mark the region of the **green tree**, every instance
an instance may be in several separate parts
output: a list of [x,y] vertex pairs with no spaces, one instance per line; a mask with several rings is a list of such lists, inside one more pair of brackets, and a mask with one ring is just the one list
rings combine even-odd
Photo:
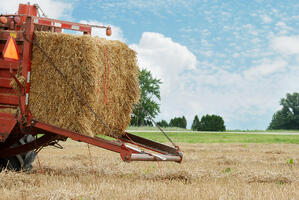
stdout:
[[200,125],[200,122],[198,117],[199,116],[195,115],[191,128],[194,132],[195,131],[199,130],[200,126],[199,128]]
[[159,122],[156,123],[161,127],[168,127],[168,124],[166,120],[162,120]]
[[169,126],[172,127],[179,127],[179,121],[178,123],[179,119],[176,117],[175,117],[171,119],[169,123]]
[[295,130],[299,130],[299,93],[295,93],[291,94],[287,93],[286,98],[282,98],[280,102],[280,104],[282,107],[282,109],[276,112],[273,116],[269,126],[268,129],[278,129]]
[[157,100],[160,100],[160,85],[162,82],[158,79],[153,78],[151,72],[145,69],[140,70],[139,80],[139,84],[141,92],[140,103],[140,105],[135,105],[133,109],[133,112],[131,118],[131,125],[136,126],[142,126],[147,125],[152,126],[152,122],[151,121],[146,119],[147,115],[148,117],[148,113],[154,118],[160,111],[160,106],[157,102]]
[[170,120],[169,126],[172,127],[186,128],[187,124],[187,121],[185,117],[183,116],[181,117],[174,117],[174,118]]
[[226,129],[225,124],[224,126],[224,121],[222,117],[217,115],[206,115],[201,118],[199,129],[201,131],[225,131]]

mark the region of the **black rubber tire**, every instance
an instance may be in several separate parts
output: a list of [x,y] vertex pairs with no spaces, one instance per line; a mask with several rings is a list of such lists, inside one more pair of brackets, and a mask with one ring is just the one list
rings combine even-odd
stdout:
[[[32,168],[32,164],[34,161],[36,157],[36,153],[34,151],[30,151],[25,153],[14,156],[7,158],[1,158],[0,161],[0,172],[2,169],[6,169],[16,171],[30,171]],[[20,139],[17,143],[11,146],[12,147],[20,146],[33,141],[36,139],[31,135],[25,135],[24,137]]]

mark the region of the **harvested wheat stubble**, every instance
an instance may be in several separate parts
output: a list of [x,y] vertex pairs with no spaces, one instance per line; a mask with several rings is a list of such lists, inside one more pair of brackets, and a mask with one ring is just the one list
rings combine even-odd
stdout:
[[[136,53],[125,44],[118,41],[110,41],[100,38],[85,35],[81,36],[68,34],[45,32],[35,32],[35,38],[41,47],[65,76],[70,84],[74,86],[91,107],[109,127],[115,137],[121,136],[129,123],[132,110],[133,104],[138,102],[140,94],[138,79],[139,72],[136,62]],[[102,134],[111,135],[111,133],[87,108],[79,99],[61,76],[57,72],[39,49],[34,45],[33,47],[29,107],[34,118],[40,121],[73,131],[93,136],[97,134]]]

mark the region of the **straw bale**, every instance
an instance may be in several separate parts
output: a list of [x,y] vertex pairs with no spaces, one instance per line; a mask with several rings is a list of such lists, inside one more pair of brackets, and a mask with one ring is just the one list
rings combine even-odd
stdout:
[[[129,124],[131,119],[131,115],[134,103],[138,102],[140,94],[138,78],[139,73],[138,68],[136,64],[136,54],[133,50],[129,49],[127,45],[118,41],[112,41],[103,39],[96,37],[95,39],[99,52],[97,57],[98,61],[107,59],[106,60],[107,63],[109,63],[109,77],[107,81],[108,86],[107,91],[107,100],[106,104],[100,103],[98,104],[96,112],[101,116],[102,116],[104,121],[108,123],[110,127],[112,127],[119,132],[123,132]],[[95,122],[93,127],[93,131],[103,132],[108,134],[104,127],[100,123]],[[105,68],[101,67],[101,75],[100,80],[105,80]],[[105,96],[101,95],[99,100],[102,102],[104,101],[103,97]],[[108,66],[106,66],[106,73],[108,70]]]
[[138,80],[138,68],[136,64],[136,53],[125,44],[118,41],[109,41],[101,38],[97,38],[86,35],[81,36],[68,34],[45,32],[35,32],[35,38],[46,53],[60,70],[67,78],[68,82],[76,88],[81,95],[108,126],[110,131],[95,117],[79,99],[65,81],[47,60],[40,50],[34,44],[33,48],[30,95],[29,102],[29,107],[35,119],[63,128],[92,136],[99,134],[113,135],[117,137],[123,134],[123,130],[129,125],[133,104],[137,103],[140,94]]

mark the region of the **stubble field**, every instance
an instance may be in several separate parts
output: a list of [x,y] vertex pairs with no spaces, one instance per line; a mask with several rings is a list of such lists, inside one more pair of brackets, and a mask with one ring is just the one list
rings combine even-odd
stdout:
[[51,147],[46,148],[40,152],[39,157],[43,170],[42,174],[36,161],[32,171],[18,173],[4,171],[0,173],[0,199],[96,199],[299,199],[299,147],[295,144],[193,144],[181,143],[184,154],[183,164],[171,163],[143,162],[126,163],[120,160],[119,155],[96,147],[91,147],[94,170],[91,165],[87,144],[70,141],[63,143],[64,149],[62,150]]

